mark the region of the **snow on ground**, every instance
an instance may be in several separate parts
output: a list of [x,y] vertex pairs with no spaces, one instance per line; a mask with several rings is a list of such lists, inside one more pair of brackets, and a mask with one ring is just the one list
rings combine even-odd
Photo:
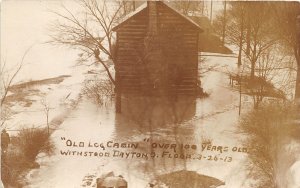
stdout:
[[38,91],[38,94],[26,96],[25,98],[34,101],[31,105],[27,106],[22,105],[22,102],[18,101],[15,101],[12,106],[12,109],[15,114],[6,122],[6,127],[11,133],[13,136],[20,128],[28,128],[33,127],[40,128],[46,126],[46,115],[44,111],[46,105],[50,108],[49,115],[49,119],[52,120],[60,116],[65,113],[69,109],[65,107],[70,105],[70,104],[78,99],[80,90],[85,77],[83,73],[82,68],[76,67],[71,74],[70,77],[66,77],[61,83],[57,84],[52,84],[38,85],[30,87],[30,89]]

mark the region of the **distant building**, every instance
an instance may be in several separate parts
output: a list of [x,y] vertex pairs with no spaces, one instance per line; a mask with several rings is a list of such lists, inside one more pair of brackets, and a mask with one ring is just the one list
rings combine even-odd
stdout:
[[199,32],[203,31],[193,20],[185,16],[161,1],[150,1],[140,6],[134,11],[128,14],[114,29],[117,37],[116,44],[116,60],[115,65],[117,90],[123,94],[161,95],[171,95],[175,94],[190,95],[196,95],[198,90],[198,41]]
[[232,52],[230,49],[223,45],[222,40],[221,42],[220,37],[215,34],[213,28],[211,24],[211,22],[208,17],[204,16],[188,16],[199,25],[200,25],[204,32],[200,33],[199,36],[199,43],[198,48],[199,52],[207,52],[218,53],[231,54]]

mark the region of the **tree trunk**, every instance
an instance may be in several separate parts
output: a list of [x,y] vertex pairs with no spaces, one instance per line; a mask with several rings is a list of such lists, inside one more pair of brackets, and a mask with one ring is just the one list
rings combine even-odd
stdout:
[[297,59],[296,57],[297,61],[297,76],[296,80],[295,95],[295,100],[297,107],[297,111],[299,112],[298,114],[298,118],[300,121],[300,58],[299,55]]
[[294,52],[297,64],[297,75],[295,91],[295,100],[297,108],[298,115],[297,119],[300,125],[300,15],[297,16],[296,29],[296,39],[297,41],[295,46],[294,47]]
[[300,122],[300,15],[297,16],[296,29],[297,30],[296,39],[297,41],[294,47],[294,54],[296,59],[297,65],[297,75],[295,91],[295,100],[297,107],[297,111],[299,112],[297,117]]
[[299,99],[298,98],[300,99],[300,67],[298,64],[297,69],[297,78],[296,83],[295,98]]
[[211,5],[210,9],[211,7],[210,14],[210,21],[212,24],[212,20],[213,10],[213,0],[211,0]]
[[137,10],[136,9],[136,5],[135,1],[132,1],[133,7],[133,11]]
[[252,60],[251,65],[251,70],[250,77],[253,81],[255,74],[255,62],[256,61]]
[[256,40],[257,38],[255,33],[253,41],[254,42],[252,56],[250,59],[251,63],[251,72],[250,76],[251,80],[253,80],[255,76],[255,67],[257,59],[258,59],[257,55],[256,51],[257,53],[257,42]]
[[113,78],[112,74],[111,74],[109,69],[101,59],[99,56],[99,54],[95,54],[95,57],[98,62],[102,64],[105,69],[108,76],[111,82],[115,85],[116,85],[116,83],[114,79]]
[[239,90],[239,117],[241,114],[242,100],[242,78],[240,73],[239,72],[240,77]]
[[238,56],[238,66],[240,67],[242,64],[241,60],[242,50],[241,43],[242,43],[240,40],[240,44]]
[[116,77],[115,92],[115,109],[116,113],[121,113],[121,95],[122,97],[121,90],[120,81],[118,77],[119,77],[118,74],[117,70],[116,72]]
[[242,64],[241,57],[242,59],[242,50],[243,46],[244,30],[244,14],[242,14],[241,17],[241,22],[240,31],[239,46],[238,62],[238,66],[241,66]]
[[224,47],[225,43],[226,29],[226,20],[227,22],[226,13],[226,4],[227,4],[226,0],[224,2],[224,13],[223,17],[224,17],[223,21],[222,36],[222,44]]
[[247,26],[246,41],[246,46],[247,44],[246,49],[246,54],[249,55],[250,55],[250,37],[251,31],[250,18],[247,18]]
[[241,66],[242,64],[242,59],[241,61],[242,55],[243,41],[243,23],[242,21],[241,29],[240,33],[241,31],[239,42],[239,46],[238,61],[238,66]]

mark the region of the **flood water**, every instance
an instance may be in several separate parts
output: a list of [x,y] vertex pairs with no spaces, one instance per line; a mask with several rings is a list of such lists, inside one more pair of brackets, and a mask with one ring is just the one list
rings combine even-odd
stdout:
[[[232,176],[230,174],[240,171],[240,164],[246,154],[229,151],[223,154],[219,151],[203,149],[202,144],[209,144],[224,147],[232,148],[239,145],[239,137],[235,131],[238,111],[234,103],[235,97],[231,92],[223,92],[223,98],[228,98],[227,102],[213,104],[218,100],[216,96],[204,99],[200,99],[185,97],[172,98],[136,97],[131,98],[127,97],[122,97],[122,113],[115,113],[115,104],[113,100],[109,100],[100,107],[84,97],[80,100],[75,110],[70,113],[56,131],[51,136],[56,148],[54,155],[41,158],[37,161],[41,164],[41,168],[33,171],[28,175],[29,187],[39,187],[43,185],[50,187],[95,187],[95,180],[102,174],[112,171],[117,175],[122,175],[128,182],[130,187],[142,188],[158,175],[178,170],[190,170],[226,181],[226,187],[235,187],[230,184]],[[94,152],[84,156],[79,152]],[[80,142],[84,143],[85,147],[79,147]],[[136,148],[131,146],[132,143],[137,144]],[[224,162],[225,157],[232,159]],[[105,157],[105,152],[109,153],[109,157]],[[98,146],[102,143],[105,149]],[[125,146],[121,147],[122,142]]]

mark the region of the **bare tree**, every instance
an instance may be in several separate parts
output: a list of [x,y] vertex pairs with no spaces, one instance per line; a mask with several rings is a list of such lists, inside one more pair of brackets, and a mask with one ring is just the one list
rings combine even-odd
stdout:
[[[300,16],[299,18],[300,12],[300,3],[295,1],[293,2],[285,2],[273,4],[272,8],[274,12],[274,17],[277,19],[274,19],[274,25],[276,25],[277,26],[274,33],[278,36],[280,40],[284,45],[288,51],[290,51],[293,55],[295,59],[297,68],[297,76],[295,90],[295,100],[298,104],[299,112],[300,110],[300,44],[299,40],[300,36],[299,37],[300,27]],[[297,24],[297,16],[298,18],[298,25]],[[297,27],[298,27],[298,31],[297,32]]]
[[251,32],[250,33],[250,51],[247,55],[247,47],[245,48],[244,46],[243,51],[245,52],[246,58],[250,61],[251,65],[251,70],[250,74],[251,78],[254,78],[255,74],[255,67],[258,60],[265,50],[267,50],[274,45],[275,45],[279,38],[275,37],[271,37],[273,36],[272,32],[270,28],[270,7],[268,3],[262,2],[251,2],[247,4],[247,6],[248,10],[252,10],[253,11],[247,11],[249,19]]
[[24,64],[24,61],[26,56],[30,50],[32,46],[31,47],[27,49],[23,55],[21,60],[19,64],[17,65],[15,69],[11,70],[10,70],[7,68],[6,59],[2,60],[0,66],[0,74],[1,86],[0,107],[1,105],[1,108],[4,103],[8,93],[9,89],[10,86],[12,85],[15,78],[18,74],[19,72],[22,68]]
[[6,105],[5,104],[9,90],[13,83],[16,77],[17,76],[24,65],[25,58],[26,56],[29,52],[32,47],[32,46],[26,50],[21,59],[20,63],[17,64],[16,67],[12,68],[8,68],[6,59],[2,59],[0,65],[0,110],[0,117],[1,119],[0,124],[1,128],[8,119],[9,119],[12,114],[12,113],[9,107]]
[[50,136],[50,130],[49,117],[50,107],[46,100],[44,98],[41,102],[41,103],[43,107],[44,113],[46,117],[46,121],[47,129],[48,136]]
[[[122,5],[114,2],[91,0],[79,0],[77,4],[81,7],[81,12],[75,13],[65,6],[62,6],[64,12],[51,11],[61,19],[52,25],[51,30],[51,36],[52,40],[50,42],[55,44],[64,45],[75,49],[79,49],[82,53],[80,54],[82,63],[92,57],[96,59],[95,63],[100,63],[104,68],[111,82],[115,85],[115,80],[109,69],[109,65],[101,55],[103,54],[114,62],[115,62],[115,57],[113,53],[115,47],[114,42],[113,27],[115,22],[123,15],[122,10]],[[114,6],[114,10],[110,9]],[[112,2],[112,5],[107,5]]]
[[213,26],[215,32],[221,37],[223,47],[225,44],[226,32],[228,24],[228,20],[227,5],[227,0],[223,1],[223,6],[224,6],[222,11],[218,11],[213,20],[212,26]]
[[107,79],[108,80],[101,80],[98,79],[94,80],[89,80],[85,81],[84,86],[82,90],[82,93],[90,99],[91,99],[95,102],[100,105],[105,105],[106,98],[107,99],[111,99],[114,94],[113,86],[111,82]]
[[[290,95],[291,89],[291,73],[292,67],[286,65],[291,63],[291,58],[286,54],[281,52],[281,48],[278,48],[278,46],[274,46],[266,50],[261,55],[257,61],[257,65],[255,69],[256,75],[253,79],[247,74],[248,70],[252,68],[248,64],[244,64],[240,67],[240,71],[238,75],[234,76],[237,81],[237,85],[233,88],[239,91],[240,95],[240,106],[241,104],[241,94],[247,95],[252,97],[253,101],[253,105],[254,109],[257,109],[266,97],[274,99],[281,99],[285,100],[286,96]],[[276,56],[273,54],[277,54]]]
[[125,0],[117,0],[117,2],[122,9],[121,14],[125,16],[126,15],[133,11],[142,3],[143,3],[143,1],[135,0],[129,0],[131,1]]
[[245,22],[246,20],[246,55],[249,55],[250,53],[250,47],[251,37],[250,39],[251,33],[251,28],[250,19],[251,19],[249,15],[251,13],[248,11],[252,11],[248,9],[246,11],[246,15],[247,15],[249,16],[247,16]]
[[203,14],[205,6],[204,4],[205,2],[201,0],[200,1],[186,0],[178,0],[180,1],[176,1],[170,2],[171,4],[172,5],[183,14],[188,16],[193,15],[193,14],[198,12],[199,13],[201,12]]
[[238,47],[238,61],[237,63],[239,67],[242,63],[242,50],[244,42],[245,19],[246,2],[231,2],[231,8],[229,12],[229,16],[231,17],[230,22],[229,20],[227,24],[228,38],[229,43],[230,43]]
[[227,2],[226,0],[222,3],[224,3],[223,18],[222,34],[222,44],[225,45],[226,28],[227,16]]
[[[274,84],[280,85],[284,85],[288,84],[285,76],[288,72],[282,69],[279,69],[279,67],[282,67],[285,59],[285,56],[274,56],[275,49],[268,49],[260,56],[257,62],[257,70],[256,68],[257,75],[258,76],[251,80],[251,76],[247,86],[250,94],[253,97],[254,107],[256,109],[258,108],[260,103],[262,102],[265,97],[269,97],[285,99],[285,93],[282,91],[277,89],[275,85]],[[279,79],[278,75],[281,75]]]
[[238,65],[241,65],[242,61],[242,54],[245,54],[245,58],[251,67],[250,74],[251,78],[255,78],[255,70],[257,61],[264,52],[266,50],[272,46],[277,44],[278,40],[278,36],[276,38],[272,32],[271,25],[272,18],[271,8],[268,2],[231,2],[231,7],[230,11],[231,21],[228,26],[228,37],[230,42],[238,47],[239,51],[238,58]]
[[[116,60],[115,57],[116,46],[114,42],[115,38],[113,31],[114,24],[122,17],[127,14],[127,10],[126,3],[111,1],[83,0],[77,0],[78,4],[81,9],[80,12],[75,13],[63,5],[63,13],[55,11],[52,12],[57,15],[60,20],[53,24],[50,30],[52,32],[51,36],[52,40],[50,41],[54,44],[64,45],[81,51],[79,62],[85,62],[94,56],[95,61],[93,63],[98,63],[103,66],[111,83],[115,86],[116,98],[116,111],[119,112],[121,108],[119,87],[112,73],[109,68],[110,66],[114,66]],[[105,56],[111,60],[109,61],[105,61]]]

